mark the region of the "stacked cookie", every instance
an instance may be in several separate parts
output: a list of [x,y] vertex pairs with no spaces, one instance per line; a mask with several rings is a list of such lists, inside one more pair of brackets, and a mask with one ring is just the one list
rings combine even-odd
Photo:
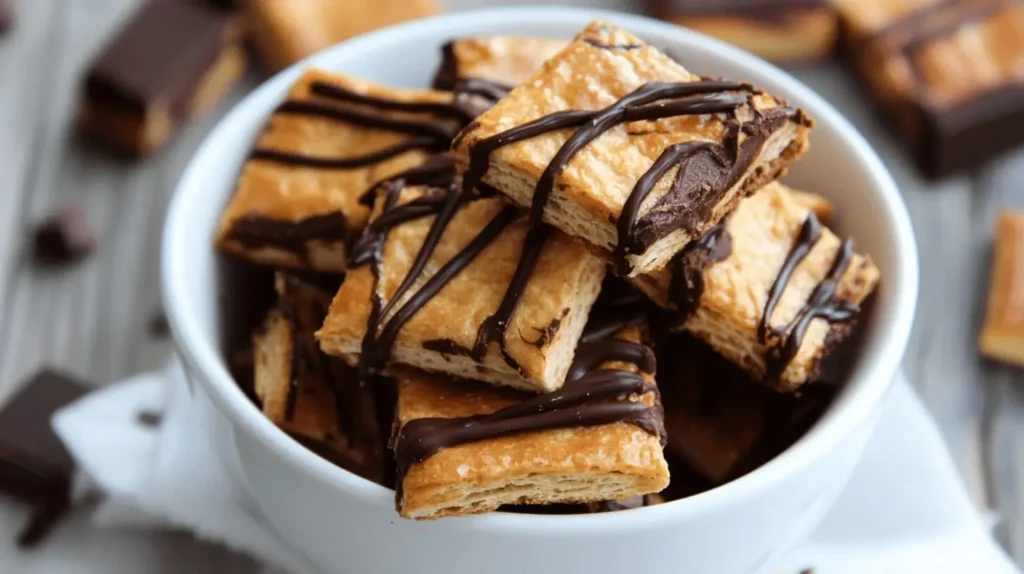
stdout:
[[696,76],[655,48],[607,22],[593,22],[571,42],[505,37],[456,40],[446,46],[433,90],[399,89],[314,70],[307,72],[272,116],[244,168],[217,233],[218,249],[256,264],[276,267],[277,301],[255,334],[255,394],[270,420],[344,467],[396,489],[399,514],[416,519],[485,512],[507,505],[585,504],[574,511],[603,511],[658,502],[657,493],[683,495],[711,487],[749,470],[787,446],[823,407],[828,392],[789,394],[822,377],[824,361],[848,334],[877,280],[877,269],[824,226],[832,208],[821,198],[774,182],[806,150],[811,121],[797,108],[746,83]]

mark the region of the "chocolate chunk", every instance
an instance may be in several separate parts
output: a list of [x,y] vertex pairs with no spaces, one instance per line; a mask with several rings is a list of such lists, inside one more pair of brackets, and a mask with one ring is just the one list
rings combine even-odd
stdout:
[[145,427],[152,428],[159,427],[162,422],[163,417],[162,413],[146,410],[148,411],[140,411],[136,416],[136,422]]
[[96,245],[98,241],[97,235],[88,222],[87,214],[83,206],[76,205],[63,208],[53,213],[37,227],[34,237],[34,259],[40,264],[62,264],[77,260],[89,253]]
[[150,319],[149,328],[151,335],[161,338],[165,337],[170,334],[170,326],[167,318],[165,314],[162,310],[158,310]]
[[72,478],[75,465],[70,455],[52,429],[49,420],[55,411],[76,400],[88,391],[88,387],[68,376],[48,369],[36,373],[16,397],[0,411],[0,491],[32,507],[33,513],[28,524],[18,536],[19,547],[31,547],[40,541],[69,509]]
[[0,0],[0,34],[4,33],[12,27],[14,22],[14,12],[10,0]]

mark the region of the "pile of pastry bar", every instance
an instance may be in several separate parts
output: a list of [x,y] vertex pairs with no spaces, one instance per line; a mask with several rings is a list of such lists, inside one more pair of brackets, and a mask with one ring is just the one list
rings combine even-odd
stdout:
[[276,270],[277,301],[254,334],[255,394],[266,416],[317,453],[371,480],[396,487],[399,515],[420,520],[542,504],[585,513],[654,503],[710,488],[753,469],[794,441],[828,402],[830,386],[821,382],[823,361],[848,336],[879,275],[873,264],[824,226],[832,208],[823,198],[773,182],[805,152],[812,120],[785,102],[746,83],[696,76],[662,52],[613,25],[595,21],[570,42],[510,36],[456,40],[446,45],[433,90],[395,88],[318,70],[307,70],[270,118],[244,167],[215,239],[221,252]]

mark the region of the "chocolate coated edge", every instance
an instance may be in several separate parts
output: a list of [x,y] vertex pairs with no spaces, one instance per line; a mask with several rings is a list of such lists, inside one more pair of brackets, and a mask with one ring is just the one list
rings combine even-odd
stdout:
[[916,141],[910,142],[915,146],[916,158],[922,169],[929,177],[938,178],[960,171],[977,168],[986,161],[1021,144],[1024,140],[1024,85],[1003,87],[983,94],[948,109],[934,109],[918,101],[916,106],[922,116],[922,130]]
[[807,10],[830,9],[825,0],[647,0],[648,11],[661,18],[684,18],[690,16],[732,16],[771,21],[782,19],[797,10]]
[[275,247],[294,252],[304,253],[307,241],[318,240],[345,242],[348,237],[348,229],[345,214],[339,210],[315,215],[296,221],[283,220],[256,214],[245,215],[234,220],[224,238],[228,241],[236,241],[248,248]]
[[[184,86],[167,85],[157,89],[157,94],[128,93],[102,74],[102,63],[109,53],[121,50],[145,51],[124,41],[125,32],[132,27],[142,25],[146,10],[159,9],[160,2],[146,2],[109,42],[91,64],[84,80],[84,94],[99,107],[108,106],[142,112],[162,95],[170,98],[172,112],[177,118],[183,116],[193,95],[206,74],[216,62],[226,47],[239,36],[237,19],[233,14],[198,2],[193,9],[204,11],[211,21],[218,21],[219,32],[215,40],[201,47],[206,56],[203,60],[204,64],[189,74]],[[197,49],[194,45],[195,36],[188,39],[191,49]],[[205,34],[198,37],[204,38]]]
[[[677,229],[685,228],[686,218],[695,214],[677,213],[673,216],[664,217],[664,208],[678,212],[683,210],[697,214],[704,212],[713,213],[716,207],[732,186],[729,186],[701,197],[691,205],[686,205],[686,198],[674,203],[668,201],[671,193],[665,195],[646,213],[635,221],[633,239],[645,252],[653,245]],[[787,151],[798,141],[799,136],[787,146],[776,160],[754,167],[763,150],[764,145],[771,136],[791,121],[800,124],[806,124],[806,118],[802,110],[782,106],[765,111],[793,109],[793,116],[779,115],[767,120],[757,120],[743,124],[764,130],[764,140],[743,171],[741,187],[720,212],[726,215],[732,211],[740,200],[752,194],[774,177],[762,183],[760,175],[765,172],[781,175],[792,158],[787,158]],[[709,215],[702,218],[701,224],[688,229],[696,240],[718,222],[721,218],[715,219]],[[743,157],[738,157],[737,162],[743,161]],[[748,139],[755,136],[747,135]]]

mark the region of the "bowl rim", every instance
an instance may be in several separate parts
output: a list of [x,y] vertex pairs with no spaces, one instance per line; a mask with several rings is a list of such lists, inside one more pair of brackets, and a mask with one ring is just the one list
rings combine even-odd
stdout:
[[501,21],[532,22],[558,20],[583,26],[594,19],[608,20],[641,35],[648,32],[671,38],[679,45],[702,45],[738,65],[771,76],[820,124],[828,124],[838,131],[857,159],[865,166],[893,231],[895,272],[885,280],[893,289],[893,312],[871,345],[883,345],[875,362],[860,366],[842,400],[808,433],[780,455],[745,476],[695,496],[664,504],[613,513],[573,515],[532,515],[500,512],[461,518],[470,528],[494,531],[520,531],[528,529],[550,535],[566,534],[571,523],[573,533],[622,527],[626,515],[633,524],[658,523],[700,513],[721,504],[737,504],[801,471],[865,422],[887,392],[899,366],[910,335],[918,289],[918,266],[916,246],[909,216],[892,177],[866,140],[838,111],[807,86],[779,68],[726,43],[680,27],[641,16],[611,11],[574,7],[534,5],[484,8],[444,14],[375,31],[349,40],[303,60],[262,83],[218,122],[192,157],[176,187],[165,219],[161,258],[161,285],[163,300],[179,356],[238,432],[239,427],[293,466],[340,491],[376,504],[381,502],[393,513],[393,491],[331,464],[300,445],[270,422],[248,399],[230,375],[218,347],[206,343],[181,279],[191,259],[178,237],[189,231],[189,198],[204,191],[199,165],[230,124],[246,121],[246,110],[266,92],[283,90],[304,68],[340,60],[345,53],[373,52],[375,45],[405,36],[474,21]]

